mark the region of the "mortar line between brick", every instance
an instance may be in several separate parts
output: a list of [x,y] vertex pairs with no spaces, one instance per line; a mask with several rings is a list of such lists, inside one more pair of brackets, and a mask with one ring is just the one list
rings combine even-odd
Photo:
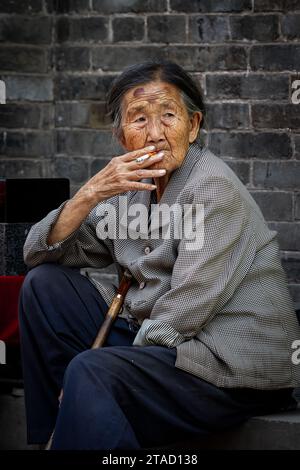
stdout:
[[[153,16],[191,16],[189,17],[206,16],[214,17],[221,16],[233,16],[242,17],[249,16],[253,17],[258,16],[268,16],[285,15],[285,12],[279,11],[270,11],[252,12],[251,10],[238,12],[234,12],[230,11],[226,12],[182,12],[173,10],[161,12],[157,11],[137,12],[139,13],[131,12],[123,12],[103,13],[99,11],[93,10],[89,12],[89,11],[81,13],[59,13],[55,15],[60,18],[63,17],[73,19],[93,17],[130,17]],[[41,16],[51,16],[51,13],[37,13],[33,15],[31,14],[20,14],[16,16],[26,16],[32,18],[37,18]],[[288,14],[300,14],[300,9],[291,12]],[[4,14],[4,13],[0,15],[7,16],[11,15],[10,13]]]
[[[150,48],[173,47],[190,48],[194,47],[205,48],[214,48],[219,47],[228,48],[232,47],[249,48],[254,48],[252,47],[260,48],[272,46],[274,47],[283,46],[287,47],[294,46],[300,46],[300,39],[287,42],[265,42],[259,41],[255,42],[251,41],[245,42],[241,41],[223,42],[203,42],[199,43],[195,42],[185,44],[174,42],[153,42],[150,44],[144,44],[142,40],[138,42],[132,41],[122,41],[115,43],[102,42],[98,41],[93,42],[83,41],[65,41],[57,46],[62,48],[83,47],[98,49],[102,48],[121,47],[130,46],[131,48],[140,47],[142,43],[143,47]],[[43,51],[52,47],[52,43],[43,44],[39,45],[35,44],[29,44],[9,42],[0,44],[0,49],[18,48],[26,50],[26,49],[41,50]],[[297,72],[297,69],[292,71]],[[73,44],[76,46],[69,46]]]

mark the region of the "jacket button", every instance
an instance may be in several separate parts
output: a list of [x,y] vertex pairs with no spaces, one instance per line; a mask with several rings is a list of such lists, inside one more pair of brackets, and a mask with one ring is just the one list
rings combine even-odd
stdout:
[[149,254],[151,252],[151,248],[148,246],[146,246],[144,250],[145,254]]
[[139,289],[143,289],[145,286],[145,282],[141,282],[139,285]]

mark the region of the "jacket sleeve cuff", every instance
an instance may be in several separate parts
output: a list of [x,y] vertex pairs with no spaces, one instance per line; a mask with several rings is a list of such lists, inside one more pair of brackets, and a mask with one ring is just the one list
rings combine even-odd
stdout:
[[68,236],[66,239],[52,245],[47,245],[47,239],[49,234],[65,205],[69,201],[65,201],[56,209],[50,212],[44,219],[32,226],[26,240],[23,248],[24,260],[27,265],[31,267],[44,261],[48,255],[51,256],[51,260],[53,261],[60,256],[66,246],[68,246],[76,238],[78,229]]
[[145,319],[142,324],[134,340],[133,345],[134,346],[159,345],[169,347],[169,348],[178,346],[180,344],[185,341],[184,336],[179,333],[168,323],[155,320]]

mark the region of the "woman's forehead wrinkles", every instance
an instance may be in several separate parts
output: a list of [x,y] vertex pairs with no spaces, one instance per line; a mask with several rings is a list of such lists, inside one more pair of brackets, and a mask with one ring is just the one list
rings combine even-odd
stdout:
[[173,98],[159,97],[155,99],[151,100],[145,99],[145,97],[142,98],[144,99],[139,99],[133,100],[129,102],[127,108],[127,112],[130,113],[138,111],[142,111],[143,109],[148,108],[149,104],[158,104],[161,108],[165,108],[170,107],[177,109],[177,110],[181,108],[180,104],[174,99]]
[[135,91],[125,98],[125,102],[128,106],[135,102],[143,100],[143,101],[152,102],[158,100],[163,100],[161,99],[169,100],[178,101],[178,99],[172,92],[171,94],[169,90],[150,90],[148,91],[143,88],[137,88]]
[[150,89],[148,90],[144,88],[137,88],[133,93],[133,97],[136,98],[144,96],[145,97],[153,97],[154,99],[159,96],[163,95],[164,96],[168,95],[167,96],[171,94],[169,90],[163,89],[153,90]]

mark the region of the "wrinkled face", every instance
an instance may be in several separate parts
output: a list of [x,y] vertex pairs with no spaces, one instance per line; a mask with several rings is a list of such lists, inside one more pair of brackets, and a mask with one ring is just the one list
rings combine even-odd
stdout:
[[180,90],[175,86],[161,81],[154,81],[144,85],[140,85],[129,90],[124,96],[122,103],[122,117],[121,124],[123,133],[121,142],[128,152],[151,145],[155,145],[157,150],[163,150],[165,155],[163,161],[156,164],[152,168],[165,168],[169,174],[175,169],[180,166],[188,150],[189,144],[195,141],[197,136],[201,119],[201,113],[194,113],[193,117],[189,116],[185,105],[181,96]]

